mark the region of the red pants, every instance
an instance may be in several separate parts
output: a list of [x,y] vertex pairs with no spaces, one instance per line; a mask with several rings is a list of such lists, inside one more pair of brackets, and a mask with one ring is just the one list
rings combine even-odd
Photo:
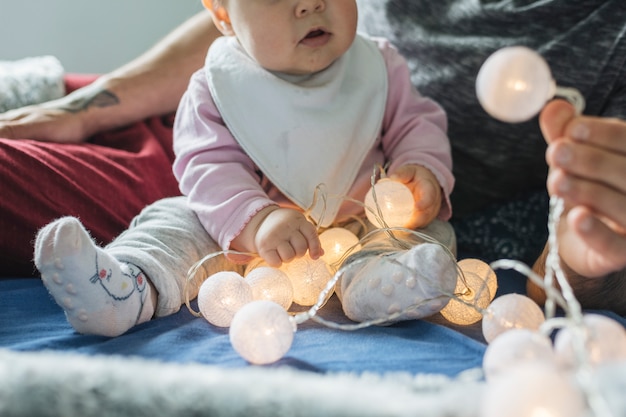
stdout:
[[[149,119],[118,130],[96,135],[85,144],[62,144],[23,140],[0,139],[0,276],[36,276],[36,271],[32,263],[34,238],[38,229],[58,217],[69,215],[78,216],[99,243],[107,243],[127,227],[131,219],[145,206],[158,199],[179,194],[178,186],[170,168],[173,160],[172,139],[173,115]],[[68,91],[92,81],[94,77],[68,76],[67,81]]]

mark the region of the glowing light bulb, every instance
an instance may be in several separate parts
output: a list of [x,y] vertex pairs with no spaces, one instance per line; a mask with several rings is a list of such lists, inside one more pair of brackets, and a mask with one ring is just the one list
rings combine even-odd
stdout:
[[307,254],[288,263],[284,263],[280,268],[290,278],[293,288],[293,301],[301,306],[311,306],[316,303],[322,291],[326,286],[332,277],[331,271],[328,265],[321,258],[316,260],[311,259]]
[[555,95],[557,87],[552,77],[550,69],[545,60],[536,52],[526,47],[514,46],[501,49],[492,54],[483,64],[477,76],[476,89],[478,99],[485,111],[495,118],[505,122],[516,123],[526,121],[538,114],[547,101]]
[[212,275],[203,282],[198,293],[198,307],[204,318],[210,323],[219,327],[228,327],[231,323],[233,317],[240,308],[253,300],[252,289],[240,274],[232,271],[222,271]]
[[556,369],[557,365],[556,356],[553,349],[551,340],[546,336],[538,332],[526,329],[513,329],[498,336],[488,345],[483,358],[483,367],[487,381],[502,374],[515,366],[522,365],[526,363],[541,362],[548,366],[552,366]]
[[487,342],[490,343],[500,334],[510,329],[521,328],[536,330],[545,322],[545,315],[539,306],[530,298],[520,294],[511,293],[503,295],[495,299],[488,307],[483,317],[482,326],[483,334]]
[[345,228],[335,227],[322,232],[319,237],[324,253],[321,259],[325,261],[327,264],[335,269],[339,267],[338,263],[340,262],[347,252],[353,253],[361,249],[358,237],[353,233]]
[[250,363],[259,365],[270,364],[282,358],[290,348],[294,339],[295,326],[288,314],[283,307],[273,302],[265,300],[258,300],[247,304],[238,311],[233,319],[230,327],[229,336],[232,345],[235,351]]
[[290,279],[284,272],[278,269],[267,266],[262,266],[252,270],[246,275],[245,279],[252,289],[253,298],[256,300],[264,300],[273,301],[280,305],[287,310],[293,302],[293,287]]
[[587,356],[590,365],[595,366],[609,362],[626,360],[626,332],[621,324],[614,320],[605,316],[594,314],[587,314],[583,316],[583,324],[582,328],[571,327],[565,327],[558,332],[555,338],[555,350],[559,360],[565,367],[575,367],[579,362],[576,355],[575,340],[576,336],[583,338]]
[[452,298],[446,306],[441,310],[441,314],[450,322],[461,325],[469,325],[480,321],[483,317],[482,312],[491,302],[494,298],[497,290],[497,277],[494,271],[484,262],[477,259],[464,259],[458,262],[459,268],[463,271],[464,281],[459,276],[455,290],[455,294],[460,294],[456,298]]
[[[415,203],[413,195],[409,188],[400,182],[389,179],[380,179],[374,186],[366,195],[364,202],[366,208],[365,212],[368,219],[372,224],[379,228],[385,227],[379,220],[379,217],[382,213],[382,218],[389,227],[405,227],[410,221],[414,213],[415,207]],[[374,199],[374,191],[376,195],[376,202]]]
[[580,417],[585,415],[586,407],[584,397],[580,389],[568,375],[542,363],[538,362],[514,367],[500,376],[488,381],[481,403],[481,409],[479,415],[483,417]]

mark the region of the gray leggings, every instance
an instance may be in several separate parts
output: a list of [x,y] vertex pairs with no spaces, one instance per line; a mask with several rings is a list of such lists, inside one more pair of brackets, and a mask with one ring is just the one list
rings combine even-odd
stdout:
[[[230,262],[223,256],[218,256],[203,264],[203,270],[194,282],[187,283],[188,294],[185,294],[187,276],[190,268],[197,262],[207,255],[221,251],[217,243],[208,235],[195,214],[187,205],[186,197],[174,197],[160,200],[146,207],[132,222],[130,227],[105,248],[107,252],[120,261],[130,263],[140,268],[148,276],[158,293],[158,301],[155,316],[165,316],[177,312],[185,302],[187,296],[191,299],[195,298],[202,280],[217,271],[233,270],[243,274],[244,267]],[[456,252],[456,240],[454,232],[449,223],[436,220],[427,227],[419,231],[435,238],[454,253]],[[367,230],[354,223],[350,229],[361,237]],[[382,249],[380,240],[375,239],[371,244],[378,250]],[[394,248],[387,243],[383,247]]]
[[[189,269],[206,255],[222,250],[205,230],[192,210],[188,209],[186,197],[174,197],[160,200],[148,206],[134,218],[129,228],[105,248],[107,252],[120,261],[133,264],[140,268],[150,280],[158,292],[158,301],[155,316],[165,316],[177,312],[186,299],[185,283]],[[197,274],[202,278],[220,270],[236,270],[242,273],[242,267],[227,261],[224,256],[219,256],[204,264],[204,274]],[[196,281],[188,284],[189,299],[196,298],[201,279]]]

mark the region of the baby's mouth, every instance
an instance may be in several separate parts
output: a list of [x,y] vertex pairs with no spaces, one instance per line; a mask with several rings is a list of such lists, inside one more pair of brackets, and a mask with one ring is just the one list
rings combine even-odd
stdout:
[[312,47],[317,47],[322,46],[327,43],[331,36],[330,33],[322,29],[313,29],[301,40],[301,44]]
[[321,36],[322,36],[326,33],[325,31],[321,29],[316,29],[318,30],[313,30],[306,35],[305,39],[309,39],[314,38]]

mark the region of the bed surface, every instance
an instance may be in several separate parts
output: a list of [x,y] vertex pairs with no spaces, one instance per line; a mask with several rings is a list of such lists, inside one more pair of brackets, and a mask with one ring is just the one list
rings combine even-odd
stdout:
[[[0,347],[18,351],[68,351],[90,355],[96,354],[137,356],[169,362],[213,364],[225,367],[244,367],[248,364],[230,346],[227,329],[213,327],[203,319],[193,316],[184,305],[177,314],[145,323],[116,338],[79,335],[68,324],[60,307],[56,306],[38,278],[0,280],[0,303],[2,310],[0,317]],[[330,329],[310,321],[299,326],[292,348],[283,359],[271,366],[287,366],[314,372],[340,371],[385,373],[392,371],[403,371],[413,373],[441,373],[452,377],[467,369],[480,366],[485,346],[482,342],[447,327],[421,320],[404,322],[384,327],[374,327],[352,332]],[[349,322],[343,315],[338,300],[334,296],[320,311],[321,316],[334,322]]]
[[[5,417],[62,416],[66,417],[143,416],[177,417],[183,415],[238,417],[254,415],[271,417],[288,416],[362,417],[373,416],[482,417],[481,407],[485,386],[480,368],[486,347],[480,331],[480,324],[467,327],[454,327],[439,316],[426,320],[407,321],[384,327],[371,327],[352,332],[331,329],[310,321],[299,326],[292,347],[284,358],[269,366],[251,366],[232,349],[226,329],[217,328],[190,313],[184,305],[176,314],[145,323],[116,338],[79,335],[75,333],[38,278],[0,279],[0,413]],[[597,383],[612,408],[621,416],[626,406],[623,395],[626,385],[624,361],[597,373]],[[524,293],[526,279],[513,271],[498,271],[499,293]],[[348,322],[334,296],[320,311],[322,318],[338,323]],[[626,327],[626,319],[608,312],[600,312],[617,320]]]
[[[203,319],[193,316],[184,305],[176,314],[139,325],[120,337],[112,338],[76,334],[66,321],[62,310],[54,302],[38,278],[0,279],[0,348],[18,351],[67,351],[89,355],[112,355],[135,356],[175,363],[200,363],[233,368],[249,366],[230,346],[227,329],[213,327]],[[440,317],[436,316],[428,320],[407,321],[384,327],[372,327],[353,332],[330,329],[310,321],[299,326],[291,349],[283,359],[271,366],[286,366],[319,373],[343,371],[359,373],[370,372],[381,374],[398,371],[414,374],[431,373],[455,376],[466,370],[481,366],[485,345],[478,325],[465,327],[453,326]],[[499,271],[499,294],[511,292],[524,293],[524,278],[512,271]],[[337,323],[348,323],[335,296],[319,312],[322,317]],[[626,326],[626,319],[610,313],[605,313],[618,320]]]

